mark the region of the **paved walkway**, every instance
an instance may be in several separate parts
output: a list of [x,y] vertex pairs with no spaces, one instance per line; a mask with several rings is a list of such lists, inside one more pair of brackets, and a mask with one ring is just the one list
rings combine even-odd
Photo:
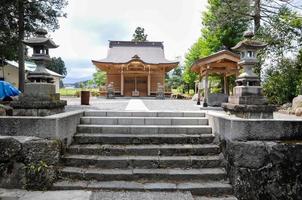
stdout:
[[131,101],[130,99],[126,108],[127,111],[149,111],[149,110],[145,105],[143,101],[139,99],[131,99]]

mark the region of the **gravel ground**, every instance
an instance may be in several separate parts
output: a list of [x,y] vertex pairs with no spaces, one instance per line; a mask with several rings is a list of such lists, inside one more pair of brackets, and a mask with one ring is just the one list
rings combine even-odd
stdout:
[[67,106],[65,107],[66,111],[81,110],[85,109],[88,110],[111,110],[118,111],[125,110],[126,106],[128,105],[129,99],[112,99],[98,98],[94,98],[94,97],[90,99],[90,105],[80,105],[80,98],[61,98],[62,100],[66,100],[67,102]]
[[[80,105],[80,98],[69,98],[63,97],[62,100],[67,100],[67,102],[66,111],[79,110],[85,109],[90,110],[108,110],[121,111],[125,110],[130,100],[130,98],[118,98],[114,99],[98,98],[92,97],[90,101],[90,105],[86,106],[84,105]],[[196,106],[196,102],[194,102],[190,100],[176,100],[164,99],[166,100],[150,99],[143,98],[139,99],[142,100],[146,107],[150,110],[184,110],[184,111],[189,110],[187,111],[199,110],[199,107]]]
[[[120,98],[112,99],[100,98],[92,97],[90,101],[90,105],[86,106],[84,105],[80,105],[80,98],[75,98],[71,97],[69,98],[63,97],[62,99],[67,101],[66,111],[81,110],[85,109],[88,110],[104,110],[123,111],[125,110],[131,98]],[[155,111],[159,110],[164,111],[196,111],[200,110],[195,101],[187,100],[172,100],[170,99],[160,100],[152,98],[134,98],[136,99],[140,99],[149,110]],[[302,117],[298,117],[294,115],[285,114],[276,112],[274,114],[274,119],[293,120],[302,120]],[[216,108],[203,108],[203,110],[217,110],[217,112],[224,112],[219,110],[216,106]]]
[[196,102],[189,100],[174,100],[167,99],[163,100],[143,100],[144,103],[149,110],[161,110],[161,111],[166,110],[170,110],[187,111],[196,111],[200,110],[199,107],[196,106]]

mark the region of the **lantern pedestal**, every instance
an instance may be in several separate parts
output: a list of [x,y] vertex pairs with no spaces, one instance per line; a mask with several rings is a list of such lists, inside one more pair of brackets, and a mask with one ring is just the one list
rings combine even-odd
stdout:
[[267,119],[272,119],[273,117],[273,113],[276,108],[276,107],[272,105],[268,105],[267,100],[262,94],[262,87],[260,86],[236,86],[233,90],[233,92],[234,96],[230,96],[228,100],[228,103],[223,103],[222,106],[223,107],[225,111],[229,112],[234,115],[241,118]]
[[14,101],[10,104],[13,108],[13,116],[46,116],[64,112],[64,108],[68,102],[60,100],[60,94],[55,92],[55,85],[50,83],[26,83],[24,93],[20,96],[18,101]]

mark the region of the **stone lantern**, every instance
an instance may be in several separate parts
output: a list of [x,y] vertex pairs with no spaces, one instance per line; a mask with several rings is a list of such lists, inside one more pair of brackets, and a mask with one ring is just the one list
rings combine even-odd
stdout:
[[33,48],[33,54],[31,58],[31,60],[33,60],[37,66],[35,70],[36,71],[30,72],[28,74],[27,79],[32,82],[40,82],[53,83],[53,79],[50,75],[46,70],[45,66],[51,59],[49,55],[49,49],[52,48],[57,48],[58,46],[50,39],[46,37],[47,33],[47,31],[43,29],[38,29],[36,32],[36,37],[25,40],[24,43],[25,44]]
[[232,49],[236,51],[240,52],[240,60],[237,65],[242,66],[243,72],[237,77],[236,82],[236,86],[233,90],[233,96],[229,96],[228,103],[224,103],[222,106],[224,110],[230,112],[238,117],[247,118],[273,118],[273,112],[276,106],[268,105],[267,99],[263,95],[259,77],[253,72],[253,68],[257,63],[257,51],[266,47],[266,44],[259,41],[253,40],[254,33],[250,32],[246,32],[244,35],[245,39],[241,41],[234,47]]
[[49,55],[49,49],[58,47],[51,39],[46,37],[47,31],[43,29],[38,29],[36,32],[36,36],[23,41],[27,45],[33,48],[33,54],[30,59],[34,61],[37,66],[33,72],[29,72],[27,76],[29,82],[25,84],[24,93],[20,96],[18,101],[14,101],[10,104],[13,108],[13,115],[24,116],[45,116],[63,112],[67,101],[60,100],[60,95],[56,92],[53,78],[46,70],[45,66],[51,59]]

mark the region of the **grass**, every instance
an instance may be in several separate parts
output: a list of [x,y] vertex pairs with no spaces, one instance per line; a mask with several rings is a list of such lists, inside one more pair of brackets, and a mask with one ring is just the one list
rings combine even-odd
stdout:
[[80,91],[84,90],[86,91],[88,90],[93,93],[98,93],[99,91],[99,89],[91,88],[86,89],[76,88],[71,89],[61,88],[60,91],[60,95],[63,96],[79,96]]

